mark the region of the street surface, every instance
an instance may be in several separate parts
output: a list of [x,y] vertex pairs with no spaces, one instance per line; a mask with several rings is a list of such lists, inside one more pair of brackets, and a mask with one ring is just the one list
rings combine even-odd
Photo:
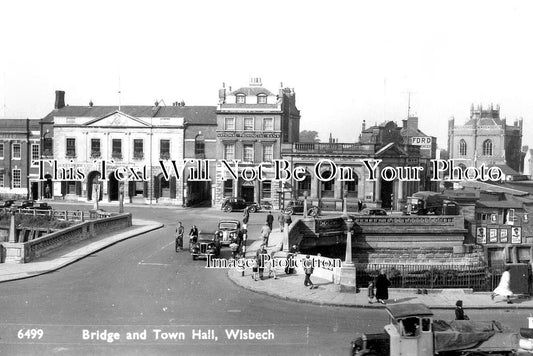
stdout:
[[[0,283],[0,303],[2,307],[0,323],[0,354],[9,355],[44,354],[75,355],[152,355],[177,354],[210,355],[217,354],[240,355],[288,354],[301,355],[344,355],[348,353],[350,342],[357,332],[380,332],[388,321],[384,310],[331,307],[285,301],[243,289],[235,285],[227,278],[225,270],[204,269],[205,260],[193,261],[187,251],[176,253],[174,249],[174,233],[178,219],[183,222],[187,235],[191,225],[196,224],[200,230],[215,230],[220,218],[242,219],[242,212],[226,213],[210,208],[179,209],[166,207],[125,208],[136,217],[165,223],[164,228],[121,242],[55,272],[33,278]],[[528,311],[469,311],[466,304],[464,308],[472,320],[499,320],[516,330],[527,325]],[[259,230],[265,219],[266,213],[251,214],[248,244],[259,237]],[[235,336],[239,331],[258,333],[269,340],[249,340],[228,338],[226,333]],[[70,205],[52,204],[55,209],[92,209],[91,205]],[[436,318],[449,320],[453,319],[453,311],[435,311]],[[222,250],[222,257],[230,257],[229,247]],[[126,340],[128,333],[139,340]],[[105,207],[109,211],[117,211],[118,207]]]

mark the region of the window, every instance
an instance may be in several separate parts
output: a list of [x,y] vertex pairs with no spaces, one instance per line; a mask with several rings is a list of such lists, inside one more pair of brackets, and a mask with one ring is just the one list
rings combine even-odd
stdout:
[[100,143],[100,139],[96,139],[95,138],[91,139],[91,158],[98,158],[101,156]]
[[254,146],[251,144],[244,144],[243,147],[243,161],[246,162],[253,162],[254,160]]
[[76,142],[75,138],[67,138],[66,141],[66,156],[72,158],[76,157]]
[[32,144],[31,147],[32,160],[39,160],[40,158],[40,149],[39,144]]
[[203,136],[201,135],[197,135],[195,139],[195,158],[202,159],[206,158],[205,157],[205,141]]
[[235,119],[233,118],[225,118],[224,127],[225,130],[235,130]]
[[347,181],[345,187],[348,194],[348,197],[350,197],[354,198],[358,196],[358,178],[357,173],[356,175],[354,171],[353,176],[354,180]]
[[134,139],[133,144],[134,145],[133,150],[133,158],[136,159],[142,159],[144,158],[143,141],[142,139]]
[[467,154],[467,145],[465,140],[463,139],[460,140],[459,154],[462,156],[466,156]]
[[239,104],[245,104],[245,98],[246,98],[244,94],[237,94],[236,97],[236,103]]
[[0,159],[3,159],[4,157],[4,144],[2,143],[0,143]]
[[112,158],[121,159],[122,159],[122,140],[120,139],[112,139]]
[[492,141],[489,139],[488,139],[483,142],[483,155],[486,156],[492,156],[493,154],[493,148]]
[[4,187],[4,174],[2,173],[0,173],[0,187]]
[[267,199],[271,198],[271,181],[264,181],[263,180],[262,185],[263,198]]
[[244,118],[244,130],[254,130],[254,119],[252,118]]
[[227,180],[225,181],[224,182],[224,196],[227,197],[231,197],[233,193],[233,180]]
[[263,162],[272,162],[273,160],[273,145],[264,145],[263,148]]
[[273,131],[273,119],[271,118],[264,118],[263,121],[263,130],[266,131]]
[[21,159],[21,147],[20,143],[14,143],[12,146],[12,159]]
[[12,170],[13,188],[21,188],[21,170],[19,169],[14,169]]
[[309,193],[310,193],[311,187],[311,175],[308,173],[306,173],[305,178],[303,181],[299,181],[297,184],[299,195],[303,195],[303,192],[306,191]]
[[259,94],[257,97],[257,103],[260,104],[266,104],[267,102],[267,96],[263,94]]
[[228,160],[232,160],[235,159],[235,145],[233,144],[228,144],[224,145],[224,159]]
[[163,159],[169,159],[170,157],[170,140],[160,140],[160,158]]

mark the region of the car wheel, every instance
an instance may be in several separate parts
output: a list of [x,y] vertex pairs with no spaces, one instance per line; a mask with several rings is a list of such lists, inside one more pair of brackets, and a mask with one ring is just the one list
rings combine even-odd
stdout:
[[250,206],[249,211],[251,213],[255,213],[257,211],[257,207],[255,206]]
[[224,211],[228,213],[232,212],[233,208],[232,209],[231,205],[226,205],[224,209]]
[[314,217],[318,216],[319,215],[319,211],[318,208],[314,207],[310,209],[309,208],[308,214],[309,216]]

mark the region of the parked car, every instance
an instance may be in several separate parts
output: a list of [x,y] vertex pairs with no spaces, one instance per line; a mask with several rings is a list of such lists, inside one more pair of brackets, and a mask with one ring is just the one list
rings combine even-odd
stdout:
[[45,202],[44,203],[40,203],[34,202],[33,206],[27,208],[27,209],[38,210],[52,210],[52,207]]
[[200,231],[196,243],[190,248],[190,252],[193,260],[195,260],[198,258],[205,258],[207,259],[209,255],[219,256],[221,247],[220,239],[216,232],[212,231]]
[[258,204],[254,202],[248,202],[243,199],[244,198],[236,197],[232,197],[230,198],[226,198],[223,202],[220,209],[226,212],[231,212],[235,210],[243,210],[248,207],[250,213],[253,213],[259,210],[258,208],[259,208]]
[[[285,214],[293,215],[294,214],[303,214],[304,208],[304,201],[300,200],[290,200],[286,205],[284,211]],[[310,204],[308,204],[307,214],[310,216],[314,217],[319,215],[320,211],[319,207],[314,206],[310,206]]]
[[381,216],[385,216],[388,215],[386,211],[386,210],[379,208],[366,208],[362,210],[361,210],[360,214],[365,215]]
[[16,201],[11,205],[10,209],[14,211],[21,209],[26,209],[34,206],[34,201],[32,200],[19,200],[21,201]]
[[4,208],[8,208],[11,207],[14,202],[14,200],[4,200],[0,201],[0,209]]
[[226,219],[224,220],[220,220],[218,224],[218,228],[216,232],[220,239],[221,245],[229,246],[238,236],[241,232],[241,225],[239,221],[234,219]]

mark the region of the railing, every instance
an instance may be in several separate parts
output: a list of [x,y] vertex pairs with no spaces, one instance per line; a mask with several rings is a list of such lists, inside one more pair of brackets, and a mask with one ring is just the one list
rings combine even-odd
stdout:
[[412,264],[356,264],[357,283],[360,288],[366,288],[369,282],[374,280],[378,275],[380,270],[384,269],[388,278],[391,282],[391,288],[412,288],[429,289],[452,288],[470,288],[476,291],[491,291],[497,286],[503,270],[499,267],[471,266],[465,265],[443,264],[436,265]]
[[359,144],[353,143],[294,143],[292,149],[293,152],[310,153],[347,153],[362,152],[364,151]]
[[[14,211],[17,215],[18,214],[29,216],[49,216],[56,219],[60,220],[71,221],[83,221],[93,219],[97,219],[107,217],[109,217],[111,214],[102,210],[96,211],[84,211],[78,210],[74,211],[62,210],[51,210],[29,209],[18,209]],[[12,210],[3,208],[2,213],[12,212]]]

